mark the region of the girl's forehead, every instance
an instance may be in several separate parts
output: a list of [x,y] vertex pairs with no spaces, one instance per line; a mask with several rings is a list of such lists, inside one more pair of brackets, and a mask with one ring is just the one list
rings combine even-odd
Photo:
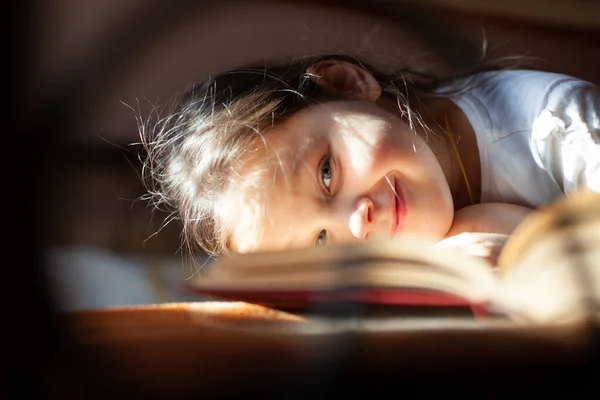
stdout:
[[[315,139],[307,136],[292,140],[283,140],[284,136],[272,141],[266,134],[264,139],[243,161],[236,172],[236,177],[222,195],[218,213],[229,233],[228,241],[233,251],[242,252],[253,251],[280,240],[284,241],[294,223],[289,213],[290,207],[299,205],[295,201],[297,194],[296,182],[306,163],[299,151],[308,152]],[[277,238],[273,238],[274,233]]]
[[232,251],[243,252],[247,248],[256,247],[256,242],[262,234],[261,221],[264,217],[266,196],[265,189],[267,171],[265,157],[260,155],[258,151],[247,151],[244,157],[233,167],[234,173],[228,184],[220,195],[215,208],[216,217],[220,220],[226,234],[226,239]]
[[283,225],[289,225],[286,216],[286,204],[290,204],[293,200],[293,196],[286,183],[286,174],[277,169],[257,166],[254,170],[245,171],[237,185],[232,185],[223,195],[220,215],[223,217],[223,221],[229,232],[228,241],[232,250],[238,252],[248,252],[263,248],[266,242],[271,242],[274,229],[280,231],[280,239],[286,234],[283,229]]

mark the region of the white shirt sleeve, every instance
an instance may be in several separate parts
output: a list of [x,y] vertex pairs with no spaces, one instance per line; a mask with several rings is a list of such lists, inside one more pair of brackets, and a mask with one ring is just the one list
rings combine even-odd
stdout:
[[548,91],[541,111],[534,120],[531,136],[531,148],[539,166],[547,170],[562,188],[566,195],[580,188],[587,188],[600,193],[600,88],[591,83],[574,79],[557,81],[557,85]]

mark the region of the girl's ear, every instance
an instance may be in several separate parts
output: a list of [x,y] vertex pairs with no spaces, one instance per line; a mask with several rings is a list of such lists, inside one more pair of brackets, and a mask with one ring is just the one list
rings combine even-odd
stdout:
[[381,87],[376,79],[371,73],[359,66],[350,62],[339,60],[325,60],[316,63],[307,68],[306,75],[328,93],[338,96],[372,101],[376,101],[381,95]]

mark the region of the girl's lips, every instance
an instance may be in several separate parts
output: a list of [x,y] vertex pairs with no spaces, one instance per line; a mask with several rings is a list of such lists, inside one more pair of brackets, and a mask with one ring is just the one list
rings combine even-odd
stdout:
[[406,216],[406,204],[404,194],[401,187],[394,178],[394,189],[395,193],[394,197],[395,201],[395,207],[394,211],[395,217],[395,222],[393,232],[396,235],[401,233],[404,228],[404,224]]

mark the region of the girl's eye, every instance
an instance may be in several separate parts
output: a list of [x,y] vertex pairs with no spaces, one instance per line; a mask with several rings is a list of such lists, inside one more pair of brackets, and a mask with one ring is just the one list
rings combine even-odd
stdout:
[[323,163],[321,167],[320,173],[321,175],[321,181],[329,191],[331,188],[331,180],[332,170],[331,163],[329,159],[326,159]]
[[321,230],[318,235],[316,239],[315,244],[317,246],[322,246],[326,244],[326,237],[327,233],[326,230]]

